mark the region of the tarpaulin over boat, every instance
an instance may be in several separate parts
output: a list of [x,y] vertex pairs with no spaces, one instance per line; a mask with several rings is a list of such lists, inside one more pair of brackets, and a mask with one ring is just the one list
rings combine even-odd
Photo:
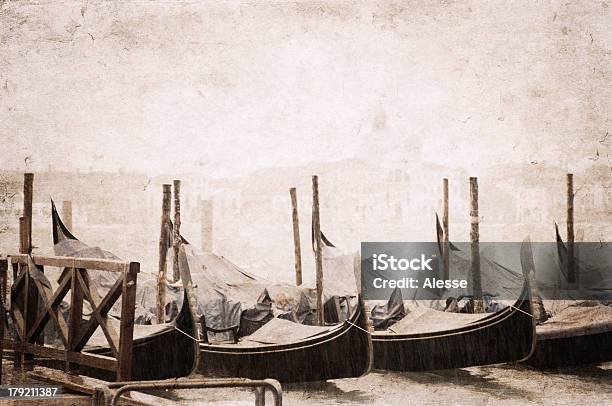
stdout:
[[443,328],[445,330],[460,328],[469,324],[487,317],[491,314],[484,313],[475,314],[459,313],[452,313],[444,312],[424,307],[412,309],[406,316],[389,328],[393,333],[402,334],[412,334],[429,333],[439,331]]
[[251,343],[272,344],[279,344],[289,342],[294,342],[310,338],[329,331],[331,327],[297,324],[290,321],[278,318],[274,318],[267,323],[262,327],[252,334],[247,337],[243,340]]
[[[500,310],[504,307],[503,302],[512,303],[522,294],[524,278],[522,274],[489,259],[481,253],[480,258],[480,266],[481,284],[486,314],[470,317],[462,314],[472,312],[471,307],[470,296],[466,296],[466,289],[450,288],[443,290],[443,296],[446,300],[415,300],[411,298],[407,300],[402,297],[401,290],[396,288],[391,295],[388,303],[375,305],[372,309],[370,317],[376,331],[391,329],[395,332],[410,334],[420,332],[426,332],[459,327]],[[449,242],[449,278],[472,281],[471,260],[470,254],[461,250],[455,245]],[[442,229],[436,216],[436,225],[439,255],[442,253]],[[513,300],[496,301],[495,297],[514,298]],[[417,296],[418,290],[423,288],[416,288],[413,296]],[[458,312],[463,315],[455,317]]]
[[[480,270],[482,294],[491,297],[516,298],[520,295],[523,285],[523,276],[521,272],[518,272],[489,259],[481,253],[480,258]],[[453,244],[449,243],[450,247],[449,252],[449,278],[454,279],[461,279],[472,280],[471,265],[471,257],[469,252],[465,252],[461,250]],[[449,288],[445,290],[445,297],[459,298],[461,296],[465,295],[465,290]],[[436,225],[438,245],[441,254],[443,242],[440,223],[436,215]],[[442,309],[446,306],[446,302],[439,302],[436,307]]]
[[[135,324],[151,324],[153,319],[156,305],[155,301],[156,291],[156,278],[151,275],[144,273],[140,273],[137,287],[136,300]],[[81,258],[94,258],[119,260],[120,258],[107,251],[102,250],[98,247],[90,247],[78,240],[64,240],[54,246],[54,255]],[[99,271],[89,273],[92,289],[96,289],[100,297],[104,297],[108,291],[116,282],[119,276],[117,272]],[[167,284],[166,289],[166,299],[172,303],[178,303],[178,309],[182,301],[182,295],[180,287]],[[119,317],[121,309],[121,298],[119,298],[108,313],[114,317]],[[85,303],[84,314],[88,316],[91,312],[88,303]],[[59,284],[67,271],[65,270],[58,279]]]
[[386,304],[378,305],[374,306],[371,312],[371,320],[375,330],[385,330],[405,317],[406,313],[400,288],[396,288],[393,292],[389,300]]
[[[260,326],[269,324],[272,317],[305,324],[312,324],[316,320],[313,316],[316,308],[316,289],[308,286],[296,286],[272,282],[255,276],[246,272],[225,258],[211,253],[199,253],[189,244],[182,244],[179,253],[179,268],[184,286],[192,285],[196,302],[197,317],[203,318],[207,332],[206,339],[212,342],[237,341],[240,330],[245,331],[243,325],[260,318]],[[339,296],[357,296],[354,269],[354,256],[344,255],[335,247],[324,247],[322,251],[324,280],[324,302]],[[247,333],[255,332],[255,328],[246,329]],[[282,322],[272,320],[276,326]],[[264,332],[272,328],[268,326]],[[293,324],[299,329],[299,324]]]
[[[63,224],[52,200],[52,214],[54,249],[54,255],[79,258],[94,258],[114,260],[121,260],[116,255],[99,247],[88,245],[77,239]],[[139,272],[136,299],[135,324],[151,324],[154,320],[156,309],[156,302],[157,282],[156,277],[145,272]],[[106,271],[97,271],[89,273],[92,288],[96,289],[100,297],[104,297],[108,291],[115,284],[119,277],[119,273]],[[182,288],[179,283],[173,285],[166,282],[166,300],[169,305],[166,310],[167,316],[165,321],[170,321],[177,315],[182,303]],[[121,298],[119,298],[108,314],[119,318],[121,309]],[[89,316],[90,312],[88,303],[84,303],[84,314]],[[66,273],[65,269],[57,280],[59,284]]]
[[[579,284],[579,291],[574,293],[574,296],[584,299],[593,298],[610,299],[612,290],[612,261],[611,248],[610,243],[574,243],[574,247],[576,280]],[[562,283],[566,283],[570,282],[568,270],[568,248],[564,243],[559,233],[558,226],[555,224],[559,273],[562,278]]]
[[556,313],[544,323],[538,326],[538,339],[550,339],[563,337],[576,336],[606,332],[612,330],[612,307],[604,305],[595,301],[583,301],[572,303]]
[[[555,368],[583,364],[593,364],[610,361],[612,354],[612,309],[610,301],[610,293],[612,289],[609,278],[612,262],[609,243],[574,243],[576,279],[570,284],[568,268],[568,251],[560,236],[558,228],[555,223],[556,241],[556,249],[551,249],[549,243],[539,254],[535,261],[536,275],[545,273],[546,277],[538,279],[539,291],[544,294],[543,306],[549,318],[537,326],[537,343],[533,354],[525,363],[538,368]],[[542,285],[541,280],[550,283]],[[560,288],[567,291],[560,292]]]
[[[58,214],[55,205],[52,200],[52,217],[54,248],[55,255],[68,257],[83,258],[93,258],[115,260],[121,260],[118,256],[99,247],[86,244],[79,240],[66,228]],[[154,320],[156,308],[156,295],[157,285],[156,276],[143,272],[139,272],[138,279],[136,297],[135,324],[151,324]],[[116,272],[97,270],[88,274],[92,289],[95,289],[100,297],[104,297],[117,281],[120,275]],[[175,318],[182,304],[182,288],[178,285],[173,285],[166,283],[166,297],[175,310],[174,315]],[[111,317],[119,318],[121,310],[121,298],[119,298],[108,313]],[[84,315],[88,316],[92,313],[88,302],[84,302]],[[68,269],[64,269],[57,281],[58,284],[66,274]],[[66,301],[64,307],[67,313],[69,305]]]
[[[167,324],[157,324],[151,327],[152,314],[146,309],[141,306],[137,305],[135,311],[135,323],[133,337],[135,342],[155,334],[159,334],[165,331],[173,330],[174,326]],[[101,328],[99,326],[87,343],[84,351],[90,351],[94,349],[107,346],[107,340]],[[54,323],[48,323],[45,329],[45,343],[57,347],[63,347]],[[29,271],[32,278],[36,279],[44,286],[52,289],[52,283],[42,271],[30,260]],[[66,299],[59,308],[62,316],[67,321],[69,316],[70,302]],[[115,331],[118,331],[120,322],[118,316],[112,316],[107,318],[107,322],[114,327]],[[83,316],[87,318],[91,316],[91,309],[87,300],[83,304],[84,307]],[[96,285],[96,279],[91,276],[104,271],[97,271],[88,273],[91,284]],[[99,286],[96,288],[104,296],[108,290]],[[110,274],[118,274],[111,272],[103,272]],[[87,257],[90,258],[98,258],[96,257]],[[120,311],[116,314],[120,315]]]

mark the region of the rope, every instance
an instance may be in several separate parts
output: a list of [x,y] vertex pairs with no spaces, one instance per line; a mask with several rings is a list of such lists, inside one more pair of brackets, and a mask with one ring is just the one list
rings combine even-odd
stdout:
[[510,307],[523,313],[530,317],[535,319],[535,317],[531,314],[522,310],[522,309],[516,307],[512,305],[510,305]]
[[199,340],[175,326],[174,325],[174,329],[178,331],[188,337],[197,342],[200,342],[200,340]]
[[368,334],[369,336],[370,332],[355,324],[348,319],[344,320],[351,325],[361,330],[367,334]]

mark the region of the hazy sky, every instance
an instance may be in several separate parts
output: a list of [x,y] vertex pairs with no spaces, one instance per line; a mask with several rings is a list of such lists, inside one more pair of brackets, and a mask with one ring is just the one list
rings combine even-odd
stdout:
[[610,9],[606,2],[472,2],[395,2],[254,3],[172,2],[23,1],[0,4],[0,139],[4,148],[0,168],[59,169],[138,169],[152,174],[185,171],[221,176],[243,174],[256,169],[354,157],[394,164],[407,160],[434,162],[452,167],[477,168],[502,162],[552,164],[571,170],[591,165],[594,159],[609,162],[610,63],[611,59]]

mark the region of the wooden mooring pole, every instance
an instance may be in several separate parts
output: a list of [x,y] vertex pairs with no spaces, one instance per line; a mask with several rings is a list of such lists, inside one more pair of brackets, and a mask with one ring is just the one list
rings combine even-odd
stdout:
[[313,225],[312,230],[314,234],[314,246],[316,269],[316,281],[317,303],[317,322],[320,326],[324,325],[323,293],[323,279],[322,256],[322,242],[320,226],[319,196],[318,183],[318,176],[314,175],[312,178],[313,204],[312,209],[312,221]]
[[447,280],[450,276],[450,272],[449,265],[450,267],[449,252],[449,188],[448,179],[444,177],[443,182],[443,216],[442,220],[443,234],[443,262],[444,270],[443,279]]
[[[119,343],[118,350],[117,381],[131,381],[132,367],[133,335],[134,325],[134,317],[136,302],[136,294],[137,276],[140,270],[140,264],[137,262],[130,262],[128,270],[124,272],[122,291],[121,313]],[[155,354],[150,355],[155,357]]]
[[574,202],[573,179],[573,174],[569,173],[567,175],[567,248],[568,252],[567,263],[567,267],[568,283],[576,283],[577,281],[575,270],[575,259],[574,244],[575,240],[574,231]]
[[[19,218],[19,254],[27,253],[27,231],[26,220],[23,216]],[[11,306],[15,305],[19,307],[22,311],[22,313],[25,313],[24,309],[27,307],[26,295],[24,294],[16,298],[16,303],[11,303]],[[23,353],[19,351],[14,351],[14,367],[18,368],[22,366]],[[24,271],[22,265],[17,265],[17,272],[15,272],[15,268],[13,268],[13,281]],[[24,292],[28,291],[24,289]],[[9,299],[12,301],[12,298]]]
[[167,255],[169,247],[169,224],[171,200],[171,184],[163,184],[162,209],[159,246],[159,257],[157,281],[156,310],[157,322],[160,324],[165,322],[166,285]]
[[25,236],[26,240],[24,242],[26,251],[21,253],[31,253],[32,245],[32,229],[33,195],[33,187],[34,173],[24,173],[24,200],[23,217],[26,221],[25,226]]
[[173,236],[173,249],[174,253],[173,260],[173,282],[178,281],[180,277],[179,270],[178,253],[180,246],[181,242],[180,227],[181,223],[180,216],[180,192],[181,180],[173,180],[174,190],[174,213]]
[[292,208],[293,239],[294,243],[295,271],[296,285],[299,286],[302,284],[302,272],[301,249],[299,227],[298,206],[296,188],[292,187],[294,188],[290,188],[290,193]]
[[[23,217],[20,218],[20,253],[29,254],[32,252],[33,195],[33,189],[34,173],[24,173],[24,198]],[[38,295],[38,291],[28,272],[25,276],[24,281],[26,288],[26,292],[24,300],[24,312],[25,330],[26,334],[29,332],[36,320],[37,316],[36,312],[31,310],[38,308],[39,299]],[[24,354],[16,353],[29,367],[34,358],[32,354]],[[42,343],[42,336],[37,341],[37,343]]]
[[72,208],[72,202],[70,201],[63,201],[62,204],[62,219],[64,224],[68,229],[69,231],[73,232]]
[[200,200],[201,210],[201,243],[203,252],[213,252],[213,200]]
[[471,247],[471,268],[473,289],[474,311],[476,313],[482,313],[484,310],[482,292],[480,266],[479,241],[479,220],[478,197],[478,182],[476,177],[470,177],[470,221],[471,227],[470,231]]

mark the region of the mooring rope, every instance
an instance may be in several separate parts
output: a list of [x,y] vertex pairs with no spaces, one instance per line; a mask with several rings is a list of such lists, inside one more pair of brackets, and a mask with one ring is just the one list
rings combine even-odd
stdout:
[[197,342],[201,341],[199,340],[194,337],[180,329],[175,325],[174,328],[176,330],[188,337]]
[[371,334],[370,332],[355,324],[348,319],[344,320],[351,325],[363,331],[367,334]]
[[519,311],[525,314],[530,317],[535,319],[535,317],[531,314],[522,310],[522,309],[516,307],[512,305],[509,305],[510,307]]

